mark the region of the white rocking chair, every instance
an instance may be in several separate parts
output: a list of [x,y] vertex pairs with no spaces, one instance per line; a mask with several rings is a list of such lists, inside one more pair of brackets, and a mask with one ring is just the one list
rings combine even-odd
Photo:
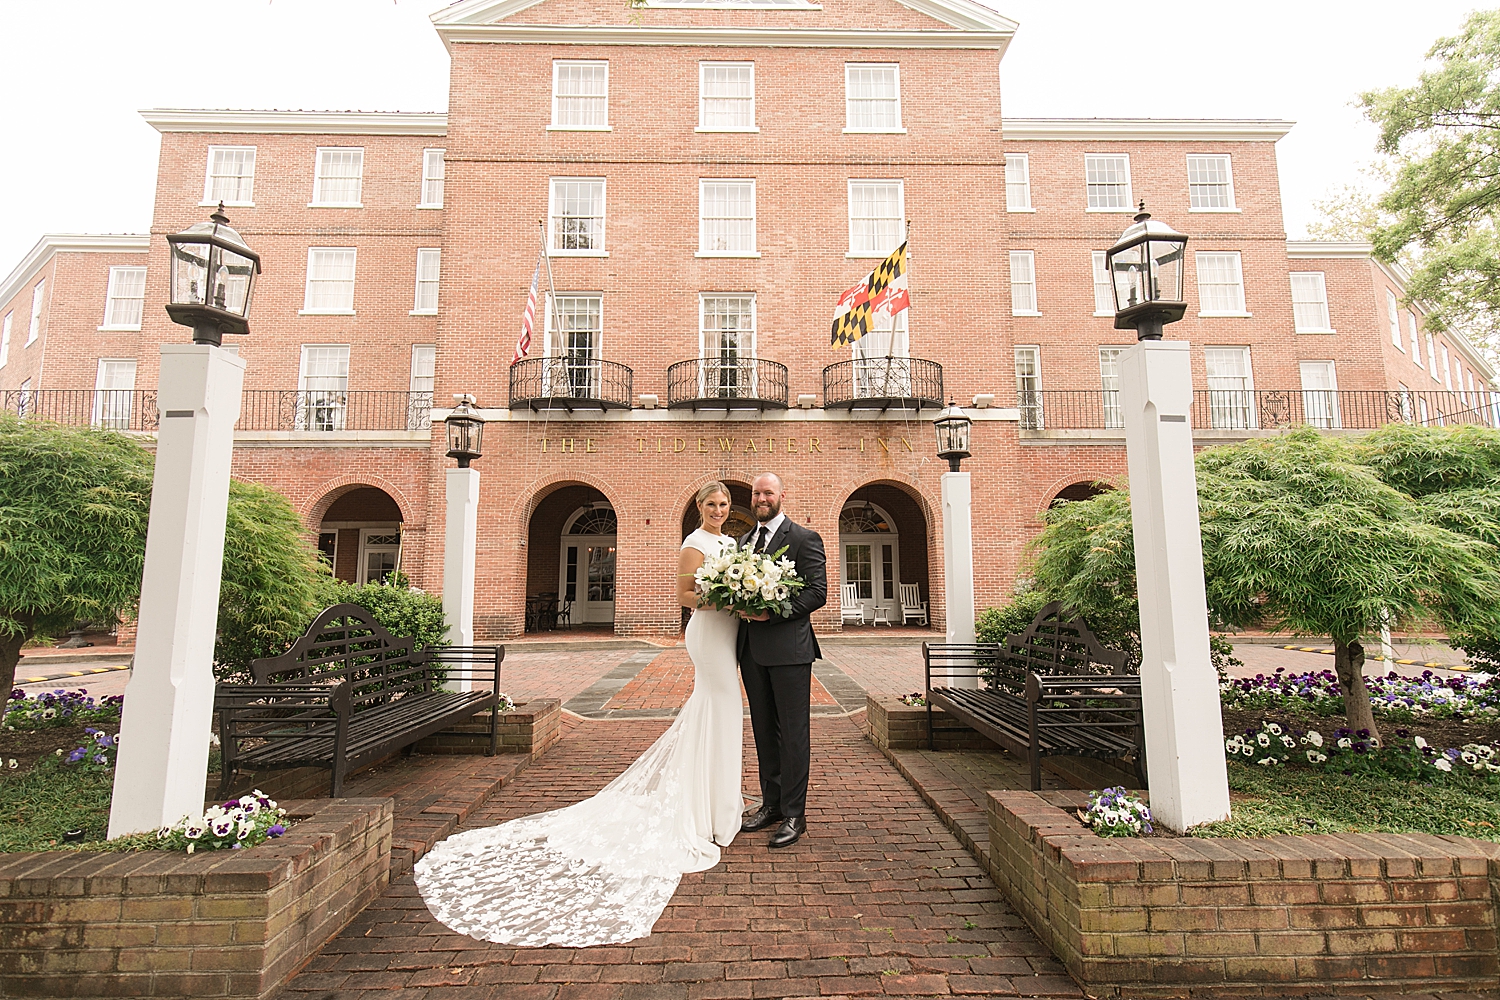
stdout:
[[841,588],[841,623],[848,623],[852,621],[860,624],[864,624],[865,612],[859,597],[859,588],[857,583],[844,583]]
[[917,619],[917,623],[922,626],[928,626],[928,616],[927,603],[921,601],[918,583],[900,583],[899,588],[903,617],[903,624],[910,622],[913,618]]

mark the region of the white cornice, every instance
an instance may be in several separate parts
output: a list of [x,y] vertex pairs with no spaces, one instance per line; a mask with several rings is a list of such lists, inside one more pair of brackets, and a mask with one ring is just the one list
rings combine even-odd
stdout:
[[146,109],[139,112],[146,121],[160,132],[326,134],[443,136],[447,129],[447,114],[432,112],[370,112],[348,111],[321,112],[265,110],[155,109]]
[[21,288],[27,284],[55,253],[65,252],[126,253],[144,253],[149,251],[149,236],[141,234],[45,234],[33,247],[17,266],[0,284],[0,307],[4,306]]
[[1296,123],[1282,120],[1238,119],[1120,119],[1088,118],[1074,119],[1049,118],[1045,119],[1004,119],[1002,135],[1009,140],[1136,141],[1237,141],[1274,142],[1286,134]]
[[[502,28],[501,22],[543,0],[462,0],[434,13],[430,18],[446,43],[452,41],[511,41],[532,39],[497,38],[488,32],[479,37],[460,37],[460,28]],[[1004,47],[1018,26],[1017,22],[973,0],[898,0],[905,6],[961,31],[1003,35],[1005,39],[996,46],[984,45],[966,47]],[[615,44],[738,44],[734,42],[664,42],[620,41]],[[682,30],[737,34],[758,29],[740,28],[696,29],[688,27]],[[631,33],[630,37],[640,37],[640,26],[619,26],[618,30]],[[585,30],[582,26],[575,27],[555,26],[570,32]],[[855,34],[888,34],[854,29]],[[764,13],[776,12],[779,8],[766,7]],[[782,44],[823,44],[816,42],[781,43]],[[786,29],[759,29],[780,31],[786,35]]]
[[1289,259],[1372,259],[1372,244],[1365,242],[1300,241],[1287,241],[1287,250]]
[[438,30],[446,46],[457,43],[558,44],[603,46],[612,45],[853,48],[898,48],[993,49],[1003,51],[1013,36],[1010,31],[876,30],[710,26],[577,26],[502,24],[441,26]]

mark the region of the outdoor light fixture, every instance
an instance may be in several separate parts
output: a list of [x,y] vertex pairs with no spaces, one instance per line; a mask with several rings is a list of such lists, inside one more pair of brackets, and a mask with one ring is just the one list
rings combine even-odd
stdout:
[[229,225],[222,201],[208,222],[196,224],[181,232],[167,236],[170,252],[170,297],[166,308],[173,322],[192,327],[194,343],[220,346],[222,334],[249,334],[247,320],[255,277],[261,271],[260,258]]
[[961,460],[970,457],[969,451],[972,421],[951,398],[948,405],[934,420],[938,443],[937,454],[940,459],[947,459],[951,472],[959,472]]
[[459,468],[468,468],[471,462],[481,457],[482,434],[485,421],[473,408],[475,397],[467,394],[454,394],[458,404],[445,420],[448,443],[447,456],[457,459]]
[[1161,340],[1163,324],[1179,321],[1187,310],[1183,294],[1183,269],[1187,237],[1161,222],[1152,220],[1142,200],[1133,224],[1106,253],[1106,266],[1111,279],[1115,303],[1115,329],[1136,329],[1138,340]]

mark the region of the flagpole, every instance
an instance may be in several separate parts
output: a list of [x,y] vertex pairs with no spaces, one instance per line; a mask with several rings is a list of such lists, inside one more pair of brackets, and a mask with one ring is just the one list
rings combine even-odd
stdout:
[[539,220],[539,236],[541,240],[542,256],[546,262],[549,284],[549,300],[544,321],[544,357],[550,357],[550,339],[552,335],[556,293],[546,235],[546,225],[545,220]]
[[[910,328],[910,262],[911,258],[910,243],[911,224],[906,219],[903,243],[907,246],[905,273],[908,285],[908,305],[906,311],[908,315],[908,332]],[[887,377],[889,377],[890,364],[893,354],[894,342],[896,335],[895,315],[893,313],[891,335],[888,339],[887,356]]]

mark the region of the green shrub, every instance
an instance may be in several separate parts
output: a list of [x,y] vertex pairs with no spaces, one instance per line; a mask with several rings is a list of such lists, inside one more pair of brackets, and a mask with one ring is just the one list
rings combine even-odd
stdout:
[[404,576],[397,574],[393,582],[357,585],[335,580],[326,582],[322,590],[324,606],[342,603],[355,604],[368,610],[374,619],[395,636],[415,636],[419,645],[447,645],[447,630],[441,598],[407,586]]

